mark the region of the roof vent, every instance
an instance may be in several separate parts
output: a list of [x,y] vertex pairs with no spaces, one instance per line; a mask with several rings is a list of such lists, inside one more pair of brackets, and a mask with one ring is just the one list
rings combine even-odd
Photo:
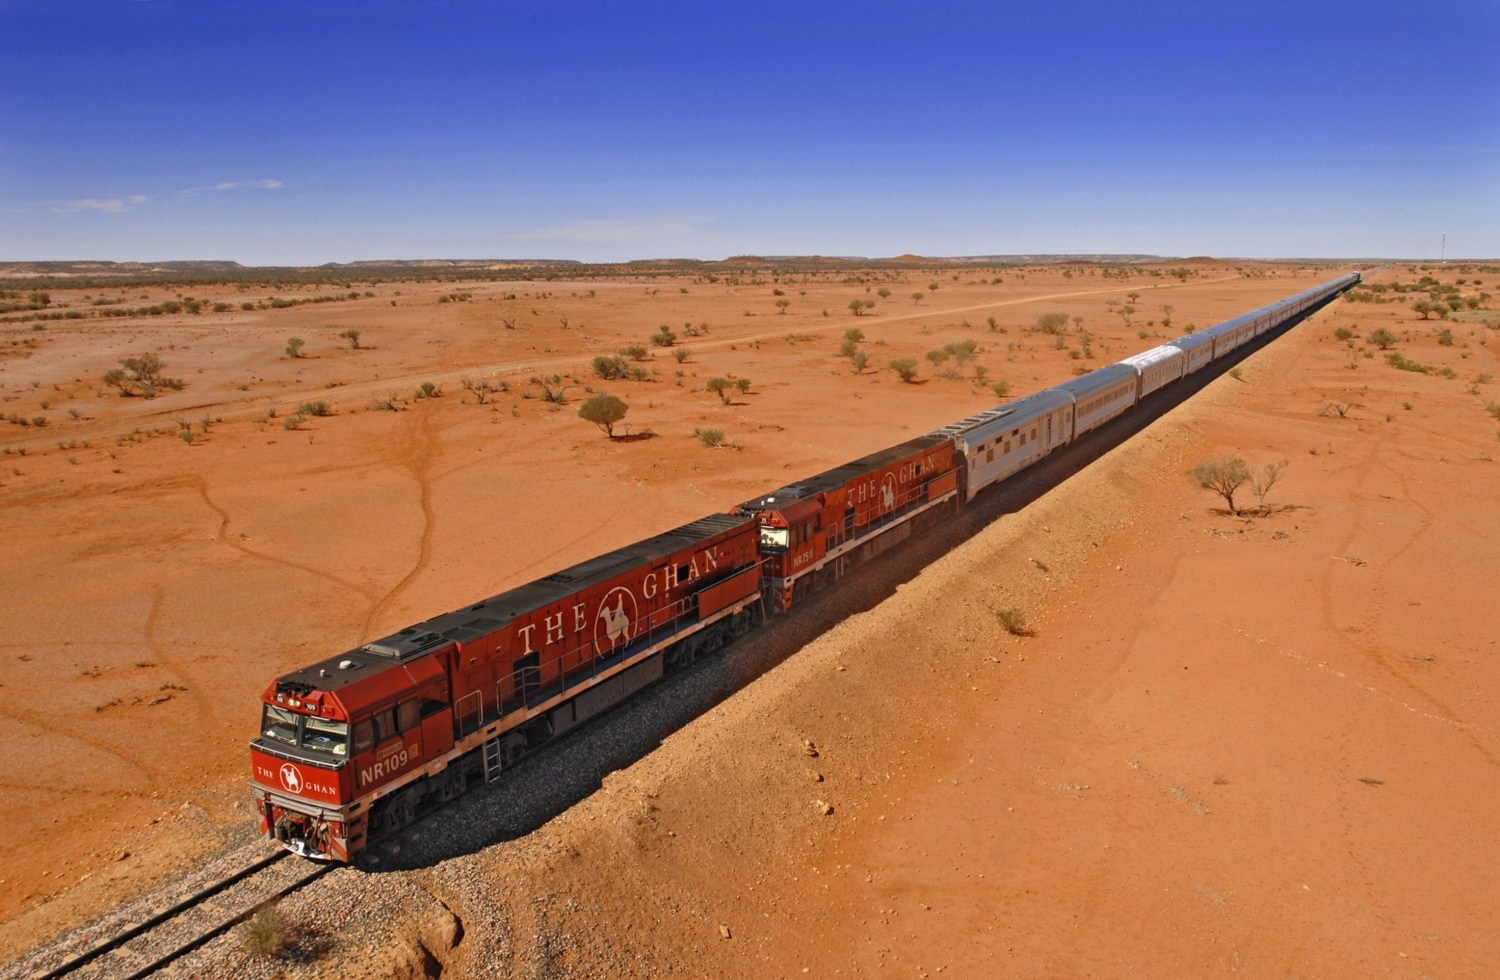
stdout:
[[339,662],[339,668],[342,670],[347,670],[354,669],[360,665],[358,663],[350,659],[344,659]]

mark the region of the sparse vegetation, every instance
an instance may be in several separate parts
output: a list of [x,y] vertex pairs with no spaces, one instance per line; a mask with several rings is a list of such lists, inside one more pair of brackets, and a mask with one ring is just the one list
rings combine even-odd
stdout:
[[1024,613],[1017,607],[1004,607],[996,610],[996,618],[1001,627],[1012,635],[1020,637],[1034,636],[1034,630],[1028,627]]
[[1366,340],[1381,350],[1388,350],[1398,342],[1399,338],[1392,332],[1384,328],[1378,328],[1367,335]]
[[263,907],[252,916],[245,926],[244,945],[245,952],[253,957],[264,959],[279,957],[285,953],[288,943],[288,931],[284,917],[274,903]]
[[628,405],[618,397],[600,391],[585,401],[578,410],[579,417],[595,424],[611,439],[615,439],[614,426],[624,418],[628,411]]
[[124,358],[119,361],[121,367],[106,372],[102,377],[104,383],[118,389],[123,396],[140,395],[147,398],[153,398],[161,388],[178,390],[186,386],[181,379],[165,377],[165,365],[156,354],[148,352],[138,357]]
[[305,416],[324,417],[331,415],[331,410],[329,404],[325,401],[312,401],[301,404],[298,409],[298,413]]
[[725,434],[723,430],[711,428],[697,428],[694,433],[700,444],[708,448],[720,448],[724,442]]
[[292,337],[287,342],[284,349],[286,355],[290,358],[299,358],[303,356],[301,352],[306,343],[303,339],[296,337]]
[[352,349],[360,349],[360,339],[361,333],[358,329],[350,328],[343,331],[338,334],[340,338],[348,340]]
[[904,383],[913,383],[917,375],[917,361],[912,358],[901,358],[890,361],[888,368],[896,373]]
[[729,393],[733,386],[733,382],[724,377],[712,377],[706,384],[706,390],[717,394],[723,403],[729,404]]
[[1244,460],[1240,458],[1228,458],[1220,460],[1199,463],[1190,473],[1191,478],[1200,487],[1218,494],[1224,498],[1231,513],[1237,517],[1239,513],[1234,501],[1234,496],[1243,485],[1250,481],[1251,474]]

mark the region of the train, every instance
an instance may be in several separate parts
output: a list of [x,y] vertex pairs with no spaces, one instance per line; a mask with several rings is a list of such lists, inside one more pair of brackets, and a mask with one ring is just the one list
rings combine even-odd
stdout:
[[1128,411],[1136,404],[1361,281],[1357,271],[1258,309],[791,484],[730,508],[587,560],[273,679],[262,695],[260,732],[250,743],[252,792],[264,837],[307,858],[341,863],[476,785],[493,781],[525,755],[653,683],[838,583],[851,569],[956,514],[980,494]]

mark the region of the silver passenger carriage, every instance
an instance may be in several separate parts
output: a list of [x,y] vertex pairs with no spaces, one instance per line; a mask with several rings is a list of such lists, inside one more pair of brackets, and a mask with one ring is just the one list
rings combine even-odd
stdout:
[[1049,390],[1063,392],[1071,396],[1075,401],[1073,436],[1075,438],[1102,425],[1131,407],[1137,400],[1136,392],[1139,375],[1134,367],[1120,362],[1095,370]]
[[1180,348],[1170,345],[1162,345],[1123,359],[1119,363],[1132,367],[1138,375],[1136,396],[1137,400],[1182,377],[1185,372],[1185,355]]
[[939,437],[951,437],[965,459],[964,501],[969,501],[981,490],[1036,462],[1072,438],[1073,400],[1068,394],[1049,389],[1002,405],[951,424],[930,434]]

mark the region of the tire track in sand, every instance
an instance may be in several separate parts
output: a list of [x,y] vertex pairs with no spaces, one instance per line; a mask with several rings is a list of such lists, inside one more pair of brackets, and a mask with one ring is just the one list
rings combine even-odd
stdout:
[[361,630],[359,642],[367,642],[375,638],[372,632],[378,619],[388,610],[398,596],[411,584],[430,561],[435,523],[435,516],[432,504],[432,466],[438,454],[438,435],[433,403],[426,400],[412,411],[404,430],[404,445],[399,449],[403,464],[410,474],[418,490],[418,500],[423,522],[416,558],[410,570],[382,597],[373,602]]
[[228,531],[232,518],[228,511],[217,504],[210,495],[206,480],[200,475],[193,475],[186,480],[195,490],[202,502],[219,517],[219,522],[215,537],[218,542],[251,557],[328,581],[364,596],[367,600],[375,601],[375,594],[372,588],[351,581],[329,571],[312,567],[295,561],[258,551],[233,538]]
[[[1390,695],[1385,696],[1406,709],[1450,725],[1492,766],[1500,761],[1478,738],[1471,723],[1464,721],[1459,713],[1395,669],[1381,653],[1377,641],[1386,590],[1383,585],[1392,564],[1410,551],[1431,529],[1434,523],[1432,511],[1415,499],[1403,474],[1380,457],[1389,439],[1379,437],[1360,461],[1345,468],[1357,471],[1356,490],[1362,489],[1378,470],[1394,474],[1403,495],[1400,502],[1419,513],[1415,525],[1394,550],[1375,563],[1374,581],[1365,591],[1369,605],[1359,618],[1362,624],[1358,636],[1353,636],[1336,620],[1333,576],[1336,569],[1332,561],[1324,568],[1319,586],[1319,599],[1322,615],[1330,634],[1423,702],[1428,710],[1415,707]],[[1353,496],[1352,526],[1336,548],[1338,553],[1347,553],[1348,547],[1367,530],[1365,494],[1357,493]],[[1378,690],[1356,680],[1358,686],[1374,691]],[[1342,671],[1333,670],[1337,675],[1346,679]]]

